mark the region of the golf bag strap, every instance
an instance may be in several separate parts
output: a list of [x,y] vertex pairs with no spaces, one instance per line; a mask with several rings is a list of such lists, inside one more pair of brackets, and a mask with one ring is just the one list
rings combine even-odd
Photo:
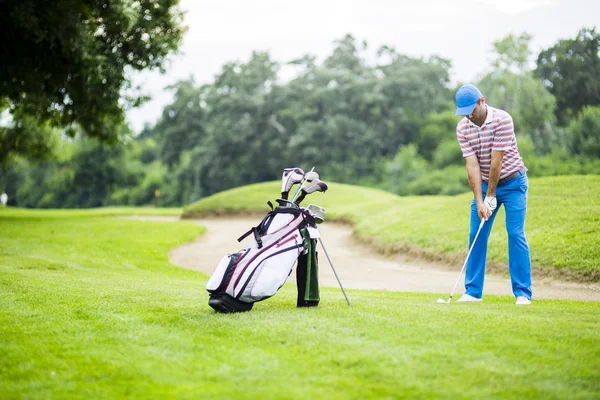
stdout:
[[306,224],[313,227],[316,227],[316,223],[313,217],[310,213],[303,209],[278,208],[269,212],[265,218],[261,222],[257,227],[253,227],[237,239],[239,243],[252,233],[253,233],[259,249],[263,246],[261,235],[266,233],[275,215],[280,212],[291,213],[295,215],[303,214],[305,218]]
[[243,240],[252,233],[253,233],[259,249],[262,248],[263,243],[260,234],[259,235],[258,230],[256,227],[252,227],[251,229],[246,232],[241,236],[238,238],[238,242],[240,242]]
[[258,231],[258,229],[254,228],[253,229],[254,237],[259,249],[262,248],[263,244],[262,241],[261,236]]
[[246,232],[241,236],[237,239],[239,243],[240,242],[243,240],[254,231],[255,227],[252,227],[251,229]]
[[267,231],[273,217],[276,212],[271,210],[267,215],[261,222],[257,227],[253,227],[237,239],[239,243],[252,233],[253,233],[259,249],[262,248],[261,232],[265,233]]

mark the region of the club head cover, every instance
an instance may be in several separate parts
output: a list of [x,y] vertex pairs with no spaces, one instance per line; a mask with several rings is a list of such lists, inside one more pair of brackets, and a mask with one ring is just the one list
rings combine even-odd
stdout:
[[301,182],[305,175],[303,170],[300,168],[287,168],[283,170],[282,177],[282,181],[281,194],[283,199],[286,200],[288,199],[288,195],[291,188],[294,184]]
[[319,175],[318,173],[314,171],[309,171],[311,172],[306,173],[305,177],[307,182],[312,182],[319,179]]
[[321,181],[317,178],[318,179],[313,180],[309,185],[302,187],[301,193],[296,202],[299,205],[303,200],[307,194],[310,194],[316,192],[325,192],[328,188],[327,184],[325,182]]
[[325,192],[328,188],[327,184],[325,182],[321,181],[317,178],[317,179],[313,180],[310,184],[305,186],[302,188],[302,192],[309,194],[316,192]]

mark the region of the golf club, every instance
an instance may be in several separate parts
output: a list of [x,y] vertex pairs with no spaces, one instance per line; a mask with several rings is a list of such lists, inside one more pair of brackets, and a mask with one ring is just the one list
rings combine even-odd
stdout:
[[292,197],[292,201],[293,203],[299,193],[305,182],[306,182],[310,177],[311,181],[315,179],[315,176],[318,180],[318,174],[314,171],[315,167],[313,165],[313,168],[307,173],[306,173],[301,181],[299,186]]
[[475,244],[481,230],[486,220],[482,219],[474,239],[471,245],[465,260],[453,289],[448,300],[446,301],[440,298],[438,298],[437,303],[450,303],[457,286],[464,269],[465,269],[467,263],[472,250]]
[[316,178],[309,185],[302,187],[300,195],[295,202],[298,206],[302,202],[306,195],[316,192],[325,192],[328,188],[327,183],[323,182]]
[[310,204],[305,208],[315,220],[316,224],[319,224],[323,222],[325,217],[325,209],[322,207],[314,204]]
[[332,263],[332,262],[325,247],[321,237],[320,238],[320,235],[318,239],[323,249],[331,267],[340,287],[349,306],[350,307],[352,307],[350,302],[345,292],[341,282]]
[[300,168],[287,168],[283,170],[282,177],[281,198],[287,201],[289,193],[292,186],[297,183],[301,182],[304,177],[304,171]]

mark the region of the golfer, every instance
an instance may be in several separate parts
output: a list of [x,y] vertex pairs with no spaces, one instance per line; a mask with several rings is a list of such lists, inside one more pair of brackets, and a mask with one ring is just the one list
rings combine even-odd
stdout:
[[516,305],[532,304],[530,249],[524,233],[527,202],[528,184],[527,170],[519,153],[511,115],[507,112],[487,105],[484,97],[476,86],[469,84],[459,88],[455,97],[457,107],[456,115],[464,116],[457,126],[457,137],[466,165],[468,179],[474,195],[471,205],[470,230],[470,247],[479,228],[481,219],[486,220],[466,266],[465,283],[466,291],[458,301],[463,302],[482,302],[488,240],[489,236],[499,206],[504,205],[506,217],[506,227],[508,235],[508,259],[513,292],[516,298]]

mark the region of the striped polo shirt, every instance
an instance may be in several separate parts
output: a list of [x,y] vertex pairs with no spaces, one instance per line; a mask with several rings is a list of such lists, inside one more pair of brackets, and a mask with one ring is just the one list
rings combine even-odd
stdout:
[[505,111],[486,105],[487,109],[487,117],[481,128],[465,117],[457,124],[457,138],[459,142],[462,153],[465,158],[475,154],[479,162],[482,178],[485,182],[489,180],[489,173],[491,165],[491,155],[492,151],[504,151],[501,167],[500,180],[521,169],[524,165],[523,161],[518,150],[514,129],[513,120],[510,114]]

